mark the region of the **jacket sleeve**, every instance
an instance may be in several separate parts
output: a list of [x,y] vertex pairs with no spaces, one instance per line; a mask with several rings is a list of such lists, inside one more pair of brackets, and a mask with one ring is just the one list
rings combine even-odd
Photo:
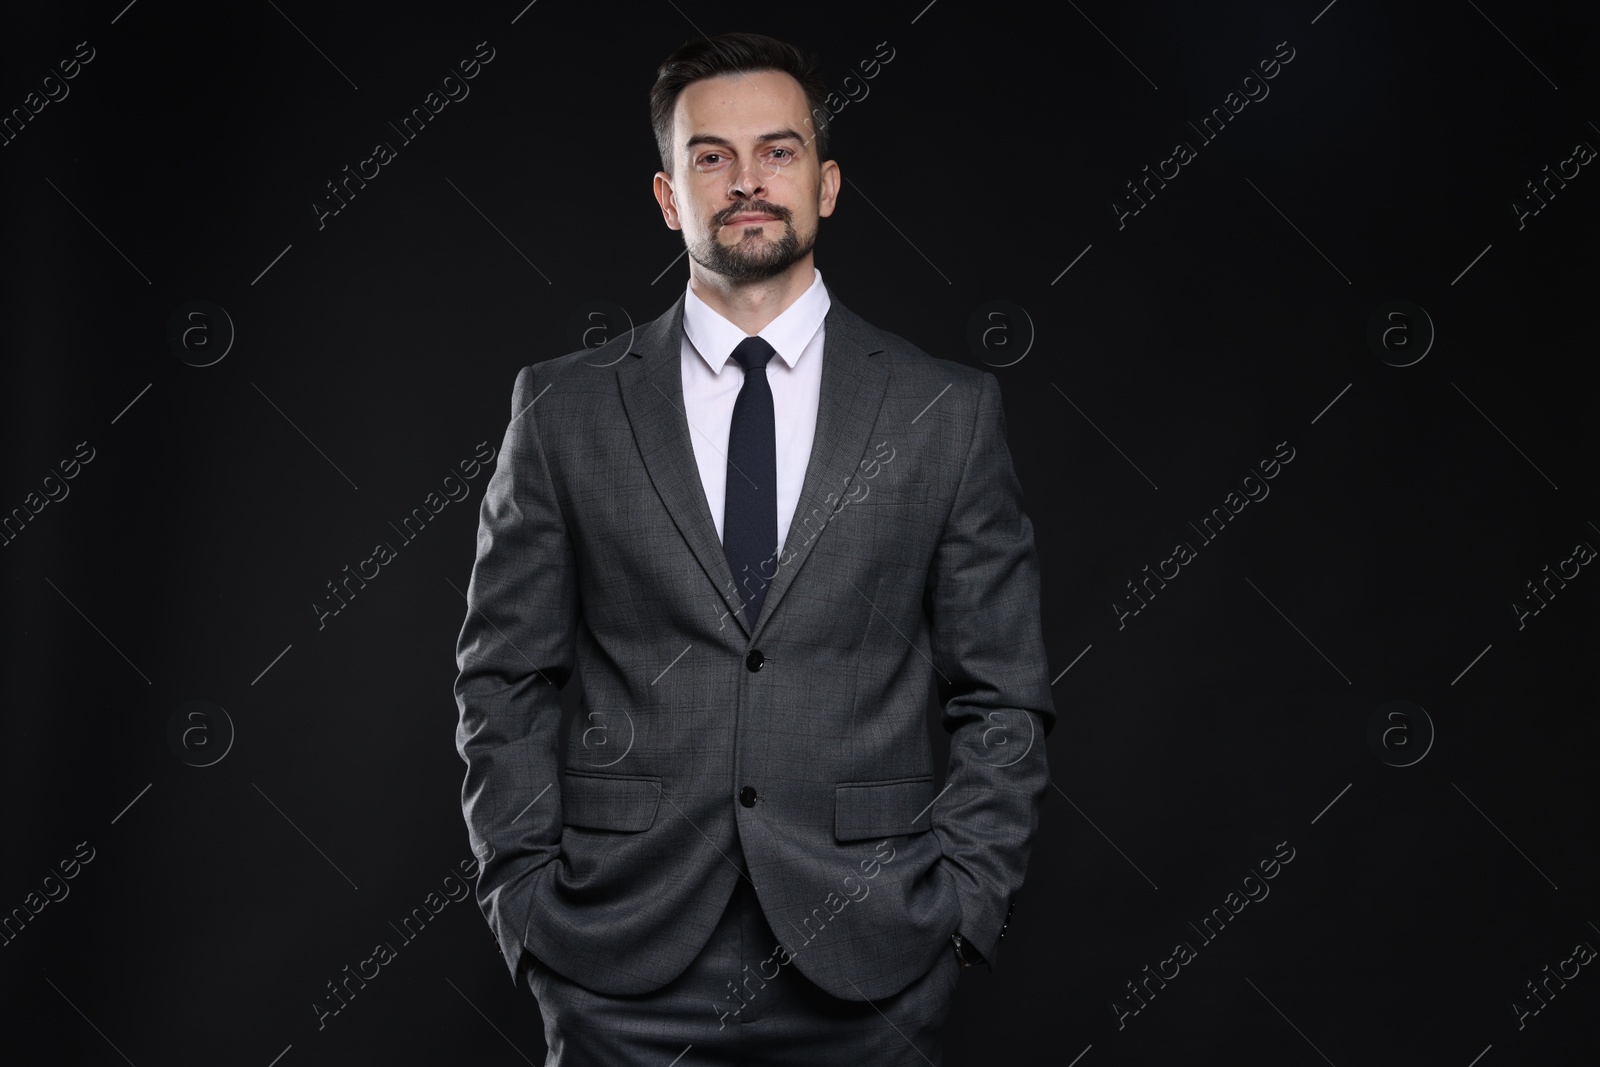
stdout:
[[579,609],[574,553],[541,442],[536,414],[539,391],[534,367],[526,367],[515,381],[510,422],[480,509],[475,560],[467,593],[467,615],[455,650],[459,674],[453,688],[459,712],[455,746],[467,766],[462,792],[462,808],[473,852],[479,861],[476,895],[515,982],[540,871],[559,857],[562,829],[558,742],[561,713],[558,694],[572,672]]
[[1005,423],[997,379],[984,371],[979,391],[974,429],[952,509],[929,573],[924,602],[931,621],[931,644],[944,728],[952,735],[946,788],[932,809],[932,822],[961,903],[960,933],[992,963],[1015,894],[1023,882],[1042,800],[1050,782],[1044,742],[1055,721],[1039,609],[1039,574],[1032,530],[1005,438]]

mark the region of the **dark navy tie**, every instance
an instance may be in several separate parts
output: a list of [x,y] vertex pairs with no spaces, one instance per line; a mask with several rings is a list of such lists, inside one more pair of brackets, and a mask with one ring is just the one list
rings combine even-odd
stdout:
[[743,383],[734,405],[727,452],[728,460],[725,494],[723,545],[748,622],[753,631],[770,579],[776,574],[778,541],[777,520],[775,418],[773,398],[765,368],[776,351],[761,337],[746,337],[731,354],[745,370]]

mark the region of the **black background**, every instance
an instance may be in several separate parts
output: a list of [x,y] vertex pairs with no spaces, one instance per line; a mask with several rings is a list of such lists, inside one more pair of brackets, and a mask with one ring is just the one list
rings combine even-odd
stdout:
[[[500,445],[517,369],[578,347],[574,325],[594,300],[648,322],[682,292],[687,267],[648,190],[656,162],[645,97],[661,57],[699,32],[759,29],[823,53],[835,85],[887,41],[895,56],[836,117],[833,150],[847,180],[816,257],[835,299],[936,355],[991,369],[1002,384],[1011,444],[1038,541],[1058,726],[1049,743],[1055,788],[996,971],[964,975],[946,1036],[950,1064],[1546,1064],[1592,1062],[1599,978],[1586,967],[1520,1029],[1512,1001],[1583,941],[1600,945],[1592,836],[1597,584],[1587,566],[1521,626],[1512,600],[1600,532],[1594,489],[1594,247],[1600,179],[1588,164],[1520,227],[1512,202],[1581,141],[1600,147],[1592,5],[1306,3],[806,4],[738,16],[706,3],[194,4],[118,0],[7,12],[0,38],[0,106],[8,113],[84,40],[95,57],[1,152],[4,512],[10,515],[85,440],[95,456],[0,552],[6,624],[0,913],[20,908],[82,841],[95,857],[0,950],[0,1057],[26,1063],[526,1063],[544,1054],[536,1003],[513,984],[473,903],[453,903],[320,1030],[313,1002],[470,854],[460,811],[453,659],[486,472],[321,630],[312,602],[479,447]],[[311,203],[483,40],[495,51],[470,88],[321,229]],[[1295,857],[1210,945],[1191,929],[1283,841]],[[1211,545],[1191,530],[1283,441],[1295,456]],[[1190,129],[1282,43],[1295,55],[1211,144]],[[1120,228],[1111,203],[1181,138],[1199,154]],[[1186,539],[1199,553],[1137,616],[1117,617],[1128,583]],[[204,368],[227,332],[213,317],[185,350],[166,341],[172,314],[195,299],[224,307],[236,334],[225,358]],[[1198,955],[1136,1015],[1127,984],[1182,940]],[[195,699],[226,709],[203,723],[186,748],[168,741],[175,713]],[[1386,348],[1367,341],[1373,312],[1399,299],[1416,305]]]

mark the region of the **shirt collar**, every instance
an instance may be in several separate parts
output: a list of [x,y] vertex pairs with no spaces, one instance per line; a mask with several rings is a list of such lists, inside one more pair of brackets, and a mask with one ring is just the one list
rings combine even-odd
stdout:
[[[819,271],[815,267],[812,285],[758,334],[773,347],[778,357],[792,369],[821,326],[831,303]],[[684,331],[696,350],[713,372],[719,374],[735,348],[747,336],[742,329],[718,313],[695,294],[691,285],[687,285],[683,319]]]

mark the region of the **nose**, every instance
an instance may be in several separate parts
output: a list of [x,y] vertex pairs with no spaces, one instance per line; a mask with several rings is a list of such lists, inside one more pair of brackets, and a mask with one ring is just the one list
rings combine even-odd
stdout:
[[758,160],[751,159],[732,172],[729,195],[736,199],[750,199],[765,190],[766,173]]

